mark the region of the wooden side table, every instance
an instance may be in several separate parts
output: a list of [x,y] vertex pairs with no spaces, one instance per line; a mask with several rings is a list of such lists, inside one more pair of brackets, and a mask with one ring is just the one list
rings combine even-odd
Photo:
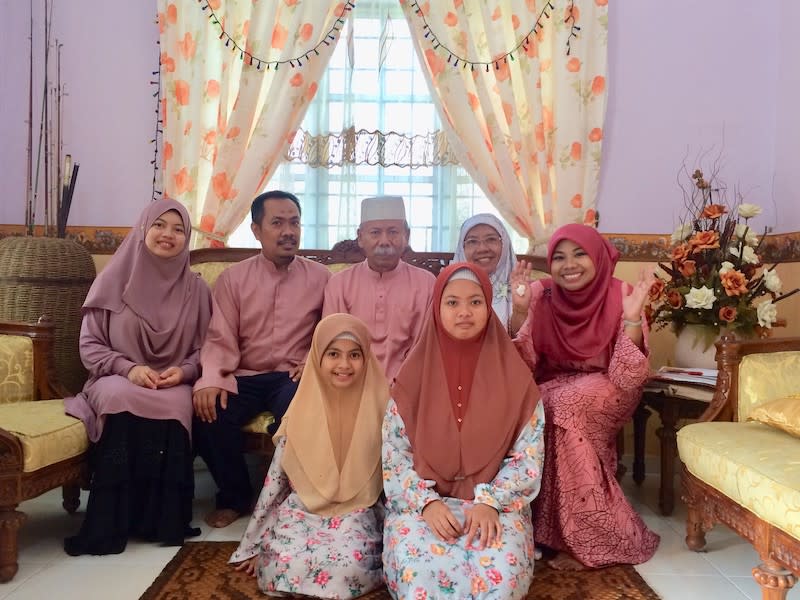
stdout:
[[641,401],[633,417],[634,431],[634,451],[633,478],[636,484],[641,484],[645,477],[644,459],[645,449],[646,423],[653,410],[659,414],[662,425],[656,432],[660,440],[660,463],[661,469],[660,480],[659,507],[663,515],[670,516],[674,509],[674,462],[677,454],[676,433],[678,419],[696,419],[704,412],[712,398],[714,390],[710,387],[686,383],[669,383],[651,379],[644,387]]

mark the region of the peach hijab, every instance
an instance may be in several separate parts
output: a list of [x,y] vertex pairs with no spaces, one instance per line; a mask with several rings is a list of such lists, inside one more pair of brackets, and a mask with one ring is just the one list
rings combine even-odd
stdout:
[[[492,307],[492,286],[484,270],[469,263],[455,263],[443,269],[436,281],[430,312],[419,339],[407,357],[392,386],[392,394],[404,423],[413,452],[414,468],[420,477],[436,481],[436,492],[443,496],[473,500],[475,485],[493,480],[522,429],[529,421],[539,400],[539,393],[529,368],[520,356]],[[439,319],[440,305],[445,288],[451,277],[464,268],[471,271],[479,282],[489,309],[489,319],[483,333],[474,340],[456,340],[448,335]],[[461,389],[468,390],[461,426],[455,417],[453,395]]]
[[[315,329],[309,354],[298,389],[274,437],[275,444],[282,438],[287,438],[281,465],[309,512],[323,516],[336,516],[372,506],[378,499],[382,491],[381,448],[381,427],[389,396],[389,386],[381,367],[370,348],[370,335],[364,323],[350,314],[333,314],[322,320]],[[325,351],[332,342],[343,337],[354,340],[361,348],[364,356],[364,365],[359,378],[343,391],[333,387],[319,368]]]

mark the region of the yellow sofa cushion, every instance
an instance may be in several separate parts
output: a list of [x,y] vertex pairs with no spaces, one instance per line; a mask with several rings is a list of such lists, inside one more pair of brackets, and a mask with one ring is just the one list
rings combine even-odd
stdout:
[[33,342],[28,336],[20,335],[10,335],[2,334],[0,338],[0,404],[34,400]]
[[242,431],[253,433],[267,433],[267,427],[275,422],[274,416],[269,412],[263,412],[242,427]]
[[793,395],[768,402],[760,405],[750,414],[749,419],[763,423],[770,426],[778,428],[793,436],[800,437],[800,394],[793,394]]
[[756,407],[766,402],[792,395],[800,389],[800,352],[795,351],[779,352],[747,355],[741,360],[739,368],[738,393],[738,421],[746,421]]
[[727,496],[765,521],[781,529],[796,538],[800,538],[800,440],[776,429],[757,422],[705,422],[687,425],[678,431],[677,440],[680,457],[690,473]]
[[89,441],[84,424],[80,420],[65,414],[63,400],[57,399],[0,405],[0,423],[5,430],[17,436],[22,444],[24,457],[23,472],[32,472],[44,467],[84,453],[89,448]]

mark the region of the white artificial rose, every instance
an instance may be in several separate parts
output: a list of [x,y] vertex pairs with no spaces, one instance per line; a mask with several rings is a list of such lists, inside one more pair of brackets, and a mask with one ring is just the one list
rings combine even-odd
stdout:
[[705,309],[709,310],[713,308],[713,305],[716,300],[713,289],[704,286],[700,288],[692,288],[685,296],[687,308],[700,309]]
[[762,213],[762,208],[759,206],[754,204],[748,203],[741,203],[738,208],[738,215],[743,218],[748,219],[756,216]]
[[691,223],[681,223],[675,230],[672,234],[671,239],[672,243],[675,244],[679,243],[687,239],[693,230],[693,227]]
[[734,264],[728,261],[723,261],[720,266],[719,270],[719,274],[721,275],[735,268]]
[[770,300],[757,305],[757,310],[758,324],[762,327],[771,328],[772,324],[777,320],[777,308]]
[[771,270],[767,270],[764,274],[764,280],[766,288],[770,291],[774,293],[779,294],[781,290],[782,283],[776,271],[773,269]]
[[[760,260],[755,251],[752,247],[748,246],[744,246],[741,255],[742,262],[746,264],[759,264]],[[729,253],[739,258],[740,254],[738,247],[733,246],[729,248]]]
[[750,246],[754,246],[758,244],[759,238],[753,231],[750,227],[742,223],[738,223],[735,228],[734,233],[736,237],[740,239],[744,239],[745,244]]

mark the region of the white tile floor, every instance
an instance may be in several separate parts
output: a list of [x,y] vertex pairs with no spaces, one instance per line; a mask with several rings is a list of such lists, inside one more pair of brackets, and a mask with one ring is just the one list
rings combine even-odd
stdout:
[[[30,518],[20,533],[19,572],[10,583],[0,584],[0,599],[13,600],[55,598],[62,600],[137,600],[178,549],[131,542],[123,554],[103,557],[69,557],[62,550],[62,539],[77,532],[82,514],[70,517],[61,508],[60,489],[21,505]],[[661,544],[654,558],[637,568],[642,576],[664,600],[757,600],[761,598],[760,590],[750,576],[751,569],[757,562],[757,556],[750,546],[724,527],[719,526],[707,536],[707,553],[693,553],[683,545],[685,510],[679,502],[674,515],[668,518],[661,517],[657,510],[658,476],[650,473],[640,489],[632,483],[629,472],[622,482],[626,492],[649,526],[661,536]],[[239,540],[248,520],[242,518],[224,530],[212,530],[200,518],[212,507],[214,488],[207,471],[198,469],[194,524],[202,526],[202,534],[194,540]],[[800,586],[789,593],[789,600],[800,600]],[[84,491],[81,504],[85,507],[86,495]]]

